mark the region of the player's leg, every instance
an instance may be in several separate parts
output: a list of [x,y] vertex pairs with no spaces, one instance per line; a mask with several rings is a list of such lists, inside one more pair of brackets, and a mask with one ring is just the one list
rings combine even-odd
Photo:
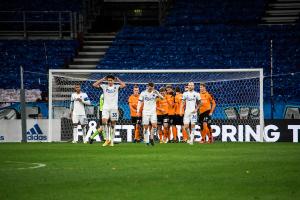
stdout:
[[163,122],[162,115],[157,115],[157,124],[158,132],[160,143],[164,142],[162,141],[163,137],[162,130],[162,124]]
[[109,130],[108,123],[109,115],[109,111],[107,109],[103,109],[102,114],[102,123],[105,133],[106,137],[105,135],[106,140],[105,143],[101,146],[108,146],[106,145],[110,144],[110,139]]
[[154,145],[154,135],[157,135],[157,115],[155,114],[154,116],[154,114],[150,116],[150,120],[152,127],[150,137],[150,142],[153,147]]
[[185,114],[183,118],[183,122],[184,126],[183,125],[185,132],[186,130],[187,136],[187,143],[190,137],[190,116],[186,114]]
[[208,123],[207,124],[209,116],[209,111],[207,111],[203,112],[203,113],[199,115],[199,123],[201,126],[201,138],[202,136],[200,143],[205,143],[206,141],[206,136],[210,137],[209,136],[209,132]]
[[138,121],[137,117],[132,116],[131,119],[132,124],[134,127],[134,142],[139,142],[140,138],[139,133],[139,127],[137,121],[138,123]]
[[212,143],[213,141],[212,131],[211,124],[211,117],[208,112],[208,115],[206,119],[205,120],[207,124],[207,131],[208,139],[208,143]]
[[87,132],[86,128],[88,123],[88,120],[86,116],[84,115],[80,115],[79,117],[79,121],[81,125],[82,129],[82,134],[83,142],[86,143],[88,142],[88,138],[86,136],[86,132]]
[[167,115],[164,115],[163,118],[163,124],[164,138],[163,142],[166,143],[169,141],[169,119]]
[[175,116],[173,115],[171,116],[169,116],[169,123],[171,127],[173,136],[173,142],[177,143],[178,141],[177,134],[177,130],[176,126],[174,122],[175,118],[174,120]]
[[204,128],[204,113],[201,113],[201,115],[200,113],[198,117],[200,129],[201,139],[199,143],[205,143],[205,139],[206,135]]
[[114,146],[115,131],[115,127],[116,123],[118,120],[119,116],[118,109],[114,109],[116,110],[111,110],[110,115],[111,123],[111,127],[110,125],[111,129],[110,133],[111,141],[110,146]]
[[177,115],[175,115],[174,122],[175,128],[177,124],[179,127],[180,125],[180,127],[182,134],[182,142],[186,142],[188,137],[186,131],[184,127],[183,120],[183,116]]
[[89,139],[89,143],[92,144],[94,140],[94,138],[98,135],[100,136],[101,135],[103,136],[103,140],[106,140],[106,137],[103,133],[103,129],[104,129],[102,125],[102,111],[100,111],[99,114],[99,120],[97,126],[98,127],[94,133],[93,133]]
[[143,114],[142,119],[143,129],[144,139],[144,143],[148,145],[149,143],[149,133],[148,131],[150,119],[150,115],[147,115]]
[[191,126],[191,131],[189,144],[190,144],[192,145],[194,141],[195,129],[195,125],[197,122],[197,114],[195,113],[196,114],[191,114],[191,120],[190,118]]
[[72,143],[77,143],[78,141],[78,129],[77,131],[79,121],[78,116],[74,115],[72,115],[73,129],[73,139]]

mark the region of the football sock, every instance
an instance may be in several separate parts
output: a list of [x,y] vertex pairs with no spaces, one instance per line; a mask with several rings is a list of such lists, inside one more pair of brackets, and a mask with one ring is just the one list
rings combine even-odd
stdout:
[[111,137],[110,138],[112,144],[114,142],[115,134],[115,126],[111,126],[111,131],[110,135]]
[[182,128],[183,141],[184,139],[186,141],[188,138],[187,132],[186,132],[185,128]]
[[148,130],[144,130],[144,141],[145,143],[149,143],[149,134]]
[[78,140],[78,136],[77,125],[74,125],[73,128],[73,141],[77,142]]
[[167,141],[168,135],[168,128],[163,127],[165,128],[163,130],[164,136],[164,140]]
[[137,124],[135,127],[135,138],[136,140],[140,140],[139,126]]
[[107,124],[105,124],[104,127],[106,138],[105,136],[106,140],[108,140],[109,142],[110,138],[109,129]]
[[206,128],[205,127],[200,131],[201,133],[201,140],[204,141],[206,140]]
[[99,133],[99,131],[97,130],[91,135],[91,139],[94,139]]
[[176,126],[174,126],[172,127],[173,139],[175,141],[177,141],[177,130]]
[[152,131],[150,137],[152,139],[154,139],[154,135],[157,135],[157,128],[152,128]]
[[190,141],[193,142],[194,140],[194,138],[195,128],[192,128]]
[[160,141],[161,141],[163,137],[161,128],[158,132],[159,133],[159,137]]

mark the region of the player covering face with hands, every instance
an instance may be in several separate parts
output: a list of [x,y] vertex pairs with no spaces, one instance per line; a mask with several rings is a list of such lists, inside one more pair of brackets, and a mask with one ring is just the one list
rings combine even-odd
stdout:
[[137,110],[137,112],[138,116],[141,108],[141,105],[143,105],[142,120],[144,135],[144,141],[148,146],[149,142],[149,133],[148,131],[149,125],[151,122],[152,127],[150,135],[150,143],[153,147],[154,143],[154,135],[157,134],[157,121],[156,104],[156,100],[157,98],[164,99],[164,98],[158,91],[154,89],[154,83],[148,83],[147,88],[147,89],[140,94]]
[[[104,100],[103,108],[102,113],[102,124],[103,124],[106,135],[106,140],[103,146],[108,146],[106,145],[114,146],[114,142],[115,130],[116,120],[117,122],[119,117],[118,106],[118,97],[119,89],[126,87],[126,84],[117,77],[114,77],[113,75],[109,75],[97,81],[92,85],[97,88],[101,88],[103,90]],[[108,127],[108,122],[109,118],[111,120],[110,127]],[[115,84],[116,81],[119,84]],[[103,82],[106,81],[106,83]]]

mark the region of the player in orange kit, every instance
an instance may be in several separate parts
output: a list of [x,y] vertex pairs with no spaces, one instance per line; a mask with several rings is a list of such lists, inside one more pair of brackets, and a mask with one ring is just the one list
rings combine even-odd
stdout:
[[[166,139],[168,131],[168,103],[166,99],[165,98],[163,99],[157,99],[156,104],[157,122],[158,127],[158,131],[160,143],[164,143],[164,142]],[[159,91],[162,96],[165,97],[166,95],[166,91],[164,87],[161,87]],[[164,133],[164,139],[163,136],[163,131]],[[162,127],[163,125],[163,129],[162,131]]]
[[183,141],[184,143],[187,142],[188,138],[188,136],[185,129],[183,127],[183,111],[181,111],[181,104],[183,103],[182,100],[182,95],[181,91],[179,87],[176,87],[175,90],[176,94],[175,99],[175,112],[174,125],[177,126],[175,125],[181,126],[181,129],[183,137]]
[[131,119],[132,123],[134,126],[135,127],[134,132],[134,142],[140,142],[140,124],[141,120],[137,113],[137,107],[139,96],[139,88],[136,84],[133,89],[133,93],[128,99],[128,103],[129,103]]
[[199,114],[198,118],[199,120],[199,124],[201,127],[201,138],[202,136],[200,143],[205,143],[206,141],[206,136],[208,136],[208,143],[212,143],[213,141],[211,126],[211,117],[215,109],[216,105],[216,103],[213,97],[210,93],[208,93],[206,89],[206,85],[204,83],[200,83],[200,89],[201,105],[199,109]]
[[[178,142],[177,135],[177,130],[175,124],[174,126],[175,110],[175,93],[173,89],[172,85],[166,85],[166,89],[167,93],[166,98],[169,106],[168,107],[168,111],[169,125],[168,140],[171,142]],[[174,140],[170,141],[170,133],[172,129],[173,137],[173,139]]]

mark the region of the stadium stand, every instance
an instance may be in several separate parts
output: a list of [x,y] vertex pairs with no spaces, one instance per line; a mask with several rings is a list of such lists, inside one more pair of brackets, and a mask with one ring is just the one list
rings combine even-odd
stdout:
[[72,60],[76,53],[76,49],[79,45],[77,41],[73,40],[0,40],[0,47],[1,51],[0,58],[1,71],[5,73],[0,73],[0,84],[2,89],[16,89],[20,87],[20,79],[19,75],[20,67],[22,65],[25,71],[24,76],[25,84],[25,89],[39,89],[46,92],[48,83],[47,76],[49,68],[56,69],[64,67],[68,63]]

